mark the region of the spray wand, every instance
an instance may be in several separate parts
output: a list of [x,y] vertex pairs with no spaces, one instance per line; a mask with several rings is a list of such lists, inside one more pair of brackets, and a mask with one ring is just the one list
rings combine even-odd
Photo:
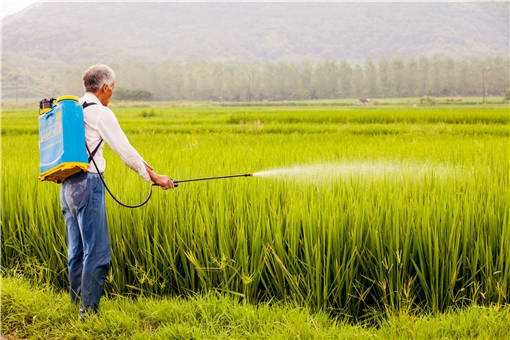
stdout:
[[252,174],[246,173],[248,174],[241,174],[222,176],[206,177],[202,178],[198,178],[182,180],[173,180],[173,183],[177,185],[180,183],[193,182],[200,181],[215,180],[220,179],[224,179],[240,177],[249,177],[254,175]]
[[[107,185],[101,173],[98,169],[98,167],[93,157],[92,156],[92,161],[101,180],[106,190],[112,198],[114,200],[120,205],[127,208],[137,208],[145,205],[150,199],[152,195],[152,188],[157,184],[151,184],[149,192],[146,198],[141,202],[137,204],[127,204],[119,200],[111,191]],[[178,186],[178,184],[183,183],[191,182],[212,180],[232,178],[241,177],[246,177],[253,176],[253,174],[238,174],[236,175],[219,176],[209,177],[197,178],[182,180],[173,180],[174,186]],[[91,154],[89,150],[87,146],[87,151]]]

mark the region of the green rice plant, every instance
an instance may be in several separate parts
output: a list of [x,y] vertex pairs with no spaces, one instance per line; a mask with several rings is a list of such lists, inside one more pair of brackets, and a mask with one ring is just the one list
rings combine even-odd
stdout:
[[[508,109],[504,107],[437,107],[432,108],[256,107],[221,107],[157,108],[157,115],[149,119],[141,117],[137,108],[119,108],[117,113],[133,144],[155,168],[179,179],[312,164],[354,164],[349,173],[324,176],[313,171],[303,176],[250,178],[182,185],[169,192],[157,191],[148,206],[135,210],[123,209],[107,198],[108,219],[114,262],[107,289],[110,294],[188,295],[198,292],[218,291],[255,303],[263,301],[286,300],[354,319],[378,317],[381,312],[391,315],[395,311],[444,311],[450,307],[477,304],[508,303],[510,289]],[[19,270],[34,281],[60,287],[66,287],[66,261],[65,228],[58,201],[59,185],[38,182],[38,151],[34,112],[15,111],[2,113],[2,263],[4,271]],[[143,198],[149,188],[107,149],[107,181],[121,199],[134,202]],[[383,167],[367,175],[361,164],[397,164],[399,171],[385,172]]]

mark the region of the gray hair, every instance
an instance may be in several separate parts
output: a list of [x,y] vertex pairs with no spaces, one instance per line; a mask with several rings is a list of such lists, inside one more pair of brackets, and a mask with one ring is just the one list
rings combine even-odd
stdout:
[[97,64],[88,68],[85,72],[83,76],[83,80],[84,86],[86,91],[91,92],[95,92],[100,89],[104,85],[113,86],[115,79],[115,74],[113,70],[109,66],[102,64]]

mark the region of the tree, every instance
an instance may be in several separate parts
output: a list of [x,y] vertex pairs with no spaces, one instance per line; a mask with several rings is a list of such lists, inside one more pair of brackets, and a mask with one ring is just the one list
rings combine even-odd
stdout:
[[404,90],[404,64],[400,58],[394,58],[391,63],[390,78],[391,79],[390,84],[390,96],[395,97],[402,97]]
[[367,92],[364,86],[365,83],[363,70],[361,66],[357,64],[354,68],[353,73],[353,81],[354,93],[355,97],[366,96]]
[[427,57],[423,56],[419,58],[418,65],[419,82],[418,89],[418,95],[421,96],[430,95],[431,93],[430,80],[430,70],[429,61]]
[[385,58],[381,58],[378,66],[379,86],[380,92],[382,96],[390,96],[391,91],[390,86],[390,79],[388,63],[386,59]]
[[341,94],[340,97],[347,98],[353,96],[353,78],[352,80],[353,75],[353,71],[351,65],[345,61],[340,62],[338,82]]
[[151,92],[144,90],[138,89],[134,90],[122,88],[117,88],[114,93],[114,98],[120,100],[136,100],[140,101],[145,100],[150,100],[153,98],[153,94]]
[[418,64],[416,60],[412,59],[406,63],[405,67],[405,71],[403,77],[403,96],[410,96],[412,97],[418,95]]
[[378,74],[377,69],[372,60],[370,57],[367,61],[365,68],[365,73],[364,77],[365,83],[364,87],[367,92],[365,93],[370,97],[377,97],[378,95]]

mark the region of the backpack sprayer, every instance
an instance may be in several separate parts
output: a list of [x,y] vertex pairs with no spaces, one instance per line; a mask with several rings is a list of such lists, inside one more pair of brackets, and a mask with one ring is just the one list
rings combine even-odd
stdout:
[[[149,195],[141,203],[133,205],[123,203],[115,197],[107,185],[94,159],[95,154],[101,144],[101,141],[92,152],[85,143],[85,128],[83,110],[94,103],[86,103],[80,105],[76,96],[62,96],[57,99],[53,98],[41,100],[39,104],[39,120],[40,180],[58,183],[62,183],[69,177],[81,172],[88,172],[90,163],[92,162],[107,192],[120,205],[129,208],[136,208],[145,205],[151,197],[154,183],[150,187]],[[175,187],[182,183],[254,176],[252,174],[239,174],[233,175],[197,178],[182,180],[173,180]]]

